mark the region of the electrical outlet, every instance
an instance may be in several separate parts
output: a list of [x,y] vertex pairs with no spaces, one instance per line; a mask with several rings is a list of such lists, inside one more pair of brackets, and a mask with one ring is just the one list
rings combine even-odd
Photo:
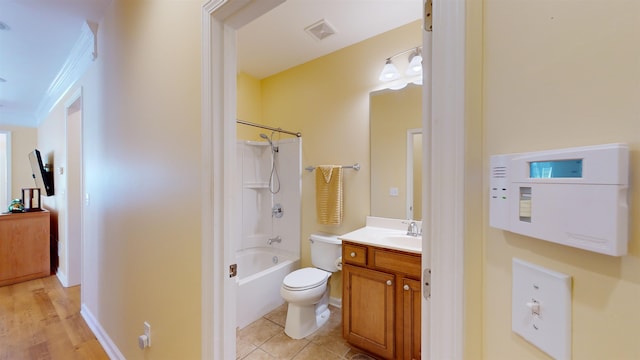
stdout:
[[144,325],[144,334],[146,335],[147,339],[147,346],[150,347],[151,345],[151,325],[147,322],[145,320]]
[[148,322],[144,322],[144,334],[139,336],[138,338],[138,342],[139,348],[143,350],[146,348],[151,346],[151,327],[149,323]]

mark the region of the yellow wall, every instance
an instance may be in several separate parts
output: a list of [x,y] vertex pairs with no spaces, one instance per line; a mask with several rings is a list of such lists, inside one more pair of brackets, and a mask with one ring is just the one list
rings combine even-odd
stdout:
[[[201,1],[143,1],[119,0],[114,3],[104,22],[101,74],[102,104],[101,115],[95,121],[87,120],[84,143],[104,145],[88,152],[86,160],[95,172],[90,175],[94,187],[89,189],[92,197],[89,215],[95,219],[102,231],[95,240],[101,245],[101,258],[97,265],[102,286],[100,292],[108,295],[108,301],[101,297],[96,305],[101,322],[127,359],[195,359],[200,357],[201,278],[201,219],[200,215],[201,163],[201,57]],[[143,352],[137,346],[137,337],[143,332],[143,321],[148,321],[153,329],[153,347]]]
[[[369,190],[370,186],[369,137],[369,93],[382,88],[378,78],[386,57],[421,44],[420,21],[410,24],[269,77],[262,80],[262,122],[271,126],[302,133],[302,167],[330,164],[352,165],[359,162],[362,167],[360,171],[344,170],[344,220],[342,225],[336,226],[319,225],[316,220],[315,199],[315,174],[304,170],[302,176],[302,216],[301,253],[303,266],[310,266],[310,256],[307,238],[311,233],[318,232],[341,234],[351,231],[364,225],[365,218],[370,212]],[[341,298],[341,273],[335,273],[331,279],[331,297]]]
[[[262,124],[262,103],[261,84],[260,80],[253,77],[245,73],[239,73],[237,77],[237,119],[259,124]],[[255,127],[239,124],[237,127],[237,138],[247,140],[260,140],[259,134],[265,131]]]
[[[637,326],[640,322],[640,312],[637,308],[640,291],[640,179],[640,50],[640,1],[544,1],[528,0],[516,1],[484,0],[483,130],[472,135],[484,137],[484,188],[488,189],[488,155],[618,142],[628,143],[631,149],[630,222],[629,255],[621,257],[612,257],[546,242],[498,230],[485,226],[484,237],[484,359],[547,359],[542,352],[511,332],[511,260],[515,257],[573,276],[572,307],[572,339],[574,359],[638,359],[640,355]],[[484,208],[484,223],[488,225],[488,209]]]
[[464,358],[470,360],[481,359],[484,341],[483,322],[483,297],[484,292],[483,265],[484,261],[483,234],[483,227],[487,220],[483,215],[483,201],[485,197],[483,193],[483,179],[487,176],[483,172],[483,120],[482,116],[483,96],[483,65],[482,61],[483,47],[483,7],[481,1],[467,1],[466,16],[465,108],[465,178],[464,182],[465,192],[464,231],[464,319]]
[[[84,241],[84,282],[82,286],[82,302],[127,359],[199,359],[201,350],[201,260],[200,246],[201,130],[200,100],[201,88],[201,0],[167,1],[115,0],[99,26],[98,41],[98,58],[70,94],[81,86],[83,90],[85,181],[90,203],[84,209],[85,234]],[[66,96],[40,127],[40,142],[60,160],[60,144],[64,141],[63,124]],[[152,325],[153,347],[142,352],[137,345],[137,337],[142,334],[144,320]]]
[[[0,131],[9,131],[11,134],[11,189],[10,199],[22,198],[21,188],[26,187],[35,187],[35,183],[32,177],[32,172],[28,156],[29,153],[37,148],[37,129],[33,128],[9,125],[0,125]],[[0,211],[6,211],[8,204],[0,204]]]

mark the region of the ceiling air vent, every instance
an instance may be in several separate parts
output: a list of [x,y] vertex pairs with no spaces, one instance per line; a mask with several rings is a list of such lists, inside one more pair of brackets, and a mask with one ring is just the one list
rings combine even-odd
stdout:
[[324,19],[323,19],[305,28],[305,31],[309,34],[314,38],[318,40],[322,40],[336,33],[336,31],[334,27]]

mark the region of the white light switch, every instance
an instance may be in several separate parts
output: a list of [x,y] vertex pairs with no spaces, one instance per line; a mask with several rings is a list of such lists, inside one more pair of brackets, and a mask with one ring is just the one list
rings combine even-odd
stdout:
[[543,268],[539,266],[514,258],[512,266],[512,331],[516,333],[555,359],[562,360],[571,358],[571,277],[567,275]]

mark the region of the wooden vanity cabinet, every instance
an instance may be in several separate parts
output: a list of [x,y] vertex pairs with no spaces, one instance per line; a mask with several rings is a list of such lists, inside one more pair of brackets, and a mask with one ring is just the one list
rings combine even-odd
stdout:
[[402,309],[404,313],[402,321],[403,331],[402,341],[403,343],[403,359],[421,359],[421,305],[422,301],[421,296],[421,281],[407,278],[403,278],[403,292],[402,290],[403,303]]
[[420,280],[421,266],[421,255],[343,241],[343,337],[353,345],[385,359],[420,359],[421,346],[421,284]]

